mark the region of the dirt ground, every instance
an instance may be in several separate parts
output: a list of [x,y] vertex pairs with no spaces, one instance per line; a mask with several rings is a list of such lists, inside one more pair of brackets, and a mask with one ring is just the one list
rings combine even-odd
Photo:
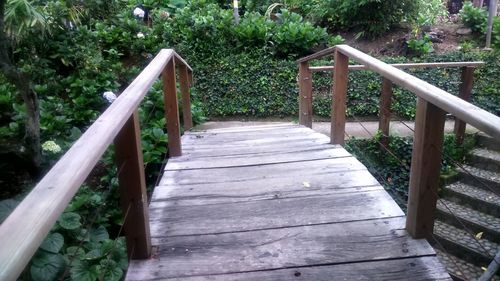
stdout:
[[[350,45],[362,51],[375,56],[400,56],[406,54],[406,47],[405,43],[411,33],[411,27],[402,25],[379,37],[370,39],[364,38],[356,38],[356,33],[352,32],[342,32],[339,34],[345,38],[345,43]],[[463,27],[459,24],[455,18],[450,18],[431,27],[430,31],[440,35],[441,42],[437,42],[433,44],[434,52],[440,54],[456,50],[459,48],[461,42],[470,39],[470,35],[458,35],[457,30]]]

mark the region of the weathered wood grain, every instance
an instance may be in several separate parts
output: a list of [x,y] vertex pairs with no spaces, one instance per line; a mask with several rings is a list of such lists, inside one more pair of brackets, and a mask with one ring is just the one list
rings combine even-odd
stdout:
[[[178,281],[261,281],[265,280],[280,281],[298,280],[319,281],[346,280],[371,281],[374,280],[399,281],[409,280],[414,281],[426,281],[431,280],[450,281],[452,280],[448,274],[443,268],[434,266],[440,262],[436,257],[427,256],[415,258],[406,258],[394,260],[389,260],[318,266],[280,269],[227,274],[172,278],[167,280]],[[146,278],[130,275],[126,280],[149,280]],[[152,272],[157,272],[157,268],[152,268]],[[162,280],[165,278],[155,279],[156,280]],[[138,279],[131,279],[134,277]]]
[[178,184],[192,184],[207,183],[230,182],[235,182],[264,179],[283,178],[294,178],[300,180],[304,178],[304,172],[311,176],[310,177],[327,173],[366,169],[359,161],[352,157],[339,158],[320,160],[297,162],[262,165],[239,167],[204,169],[165,171],[159,185]]
[[[300,152],[323,149],[329,149],[335,147],[329,144],[329,141],[321,142],[310,142],[304,141],[302,142],[292,142],[292,144],[287,143],[279,146],[254,146],[246,148],[236,147],[227,147],[219,149],[199,148],[194,145],[187,148],[184,148],[185,156],[191,157],[204,158],[238,156],[244,157],[254,155],[267,155],[279,153],[293,153]],[[174,160],[173,158],[168,161]]]
[[[235,233],[208,235],[168,237],[154,240],[158,248],[157,256],[153,259],[141,261],[132,261],[128,275],[126,280],[131,280],[190,276],[264,270],[306,266],[328,265],[401,258],[434,255],[434,251],[426,241],[411,239],[404,229],[405,220],[403,216],[392,218],[309,226],[293,227]],[[162,260],[161,267],[156,265],[158,260]],[[401,271],[400,267],[393,271]]]
[[152,241],[157,250],[151,259],[131,262],[126,280],[288,280],[300,277],[304,280],[370,279],[383,280],[449,280],[443,268],[436,264],[435,253],[425,240],[414,240],[404,231],[405,220],[404,213],[362,164],[338,145],[328,145],[329,138],[316,135],[309,129],[298,128],[284,129],[280,134],[274,125],[272,129],[262,127],[213,133],[213,131],[190,133],[183,138],[184,156],[172,159],[167,164],[161,183],[155,190],[150,205],[150,218]]
[[231,133],[239,132],[268,130],[269,131],[276,130],[280,128],[288,128],[293,127],[298,128],[302,126],[300,125],[290,123],[278,122],[277,123],[261,125],[242,126],[232,127],[220,128],[208,129],[210,130],[197,129],[193,130],[192,133],[201,132],[233,132]]
[[237,143],[231,144],[225,143],[217,145],[203,145],[191,144],[183,147],[183,152],[190,153],[199,153],[197,152],[208,153],[211,155],[219,155],[244,154],[265,152],[278,151],[291,148],[308,148],[312,146],[323,145],[329,143],[329,140],[311,139],[304,138],[304,139],[289,140],[285,142],[277,140],[269,140],[255,141],[244,143]]
[[430,238],[433,232],[436,204],[438,197],[439,178],[440,174],[444,135],[445,113],[442,109],[426,101],[422,98],[418,98],[415,125],[414,139],[410,172],[410,176],[408,200],[408,216],[406,228],[413,238]]
[[167,201],[174,205],[194,205],[224,203],[239,202],[248,202],[248,201],[321,195],[325,195],[373,190],[378,190],[382,188],[374,177],[368,174],[365,169],[355,171],[327,173],[320,175],[311,176],[307,173],[303,174],[302,178],[295,177],[291,178],[264,179],[251,181],[229,182],[225,182],[212,184],[206,183],[186,185],[169,185],[156,187],[151,201]]
[[[215,142],[225,142],[223,143],[239,142],[243,141],[248,142],[262,140],[267,140],[271,139],[278,140],[309,139],[328,139],[325,135],[318,133],[313,132],[309,132],[303,129],[297,129],[286,131],[281,132],[277,131],[273,131],[268,133],[256,133],[252,132],[248,133],[222,134],[218,134],[212,133],[208,134],[196,135],[191,134],[185,135],[182,140],[185,145],[196,143],[201,144],[211,144]],[[203,138],[203,142],[200,143],[200,138]]]
[[336,68],[333,77],[333,90],[331,110],[331,144],[337,144],[344,145],[345,139],[345,130],[347,102],[348,80],[348,72],[349,57],[337,51],[335,53],[335,64]]
[[184,235],[231,232],[305,225],[391,217],[405,215],[384,189],[364,192],[337,194],[325,196],[320,194],[312,197],[306,197],[277,199],[225,204],[182,206],[173,206],[169,203],[161,201],[151,202],[150,207],[151,237],[159,237],[177,235]]
[[300,161],[306,161],[337,158],[342,157],[352,157],[344,148],[333,148],[331,149],[309,150],[308,151],[291,153],[277,153],[265,155],[261,154],[243,157],[239,155],[235,156],[230,156],[212,157],[209,159],[188,155],[174,159],[168,162],[165,170],[200,169],[215,168],[241,166],[259,165],[280,163],[284,163]]

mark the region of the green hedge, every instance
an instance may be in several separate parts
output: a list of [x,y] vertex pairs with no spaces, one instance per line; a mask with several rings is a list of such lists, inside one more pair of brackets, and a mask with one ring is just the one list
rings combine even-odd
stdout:
[[[231,53],[215,55],[200,62],[199,55],[187,58],[195,67],[195,95],[203,101],[203,106],[207,115],[212,117],[233,116],[253,116],[257,117],[276,116],[297,116],[298,108],[297,64],[293,61],[273,58],[262,50],[254,50],[248,53]],[[500,83],[497,78],[500,74],[499,53],[467,53],[457,52],[444,55],[432,55],[415,62],[435,62],[485,60],[486,66],[477,69],[473,93],[473,103],[495,114],[500,116]],[[379,97],[381,82],[380,76],[370,71],[354,71],[349,74],[348,109],[348,116],[376,116],[378,112]],[[407,70],[412,74],[453,94],[457,94],[460,83],[460,68],[450,68],[448,69],[429,69]],[[331,72],[314,73],[313,82],[313,105],[315,115],[325,117],[330,116],[332,76]],[[414,118],[416,99],[414,94],[395,86],[394,93],[393,111],[400,116],[406,118]],[[407,58],[384,58],[383,60],[389,63],[409,62]],[[324,61],[317,64],[328,65],[329,61]]]

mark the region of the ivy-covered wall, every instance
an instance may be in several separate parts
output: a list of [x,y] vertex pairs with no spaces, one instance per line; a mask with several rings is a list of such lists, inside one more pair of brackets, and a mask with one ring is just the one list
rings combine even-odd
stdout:
[[[260,50],[254,50],[250,52],[229,53],[211,58],[209,63],[199,64],[194,59],[195,77],[195,95],[203,101],[203,106],[207,115],[212,117],[235,116],[253,116],[257,117],[278,116],[297,116],[298,108],[298,89],[297,80],[298,66],[294,60],[277,59]],[[411,62],[485,61],[486,65],[476,70],[473,92],[473,103],[497,115],[500,115],[500,59],[498,53],[470,53],[457,52],[444,55],[431,55]],[[381,80],[379,75],[370,71],[352,71],[349,75],[348,106],[348,116],[374,116],[378,115]],[[406,70],[416,76],[453,94],[458,94],[460,82],[460,68],[435,68]],[[314,73],[313,80],[313,109],[316,116],[326,117],[330,116],[332,77],[332,72]],[[401,117],[413,119],[415,113],[416,95],[395,86],[394,90],[393,111]],[[410,62],[405,57],[383,58],[387,63]],[[328,65],[330,61],[320,61],[317,65]]]

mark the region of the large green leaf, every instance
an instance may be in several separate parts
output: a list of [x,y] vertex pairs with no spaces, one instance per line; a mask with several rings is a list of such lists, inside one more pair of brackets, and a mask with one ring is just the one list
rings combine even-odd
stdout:
[[90,265],[86,262],[76,261],[72,266],[70,271],[71,273],[71,279],[74,281],[94,281],[98,279],[99,277],[99,266],[97,265],[92,266]]
[[58,253],[60,251],[64,244],[64,237],[59,233],[52,233],[50,234],[49,234],[41,245],[40,248],[48,252],[54,253]]
[[65,263],[64,259],[61,254],[56,254],[43,251],[39,251],[32,260],[32,264],[30,268],[31,276],[34,281],[47,281],[56,280],[59,274],[63,271],[65,267]]
[[81,219],[80,215],[77,214],[72,212],[66,212],[68,213],[63,213],[59,219],[59,225],[63,228],[69,230],[73,230],[79,228],[81,225],[80,219]]
[[101,274],[104,278],[104,280],[115,281],[119,281],[123,275],[123,271],[115,261],[109,259],[105,259],[100,262],[100,266],[99,268],[101,272]]
[[101,225],[96,229],[92,229],[90,232],[90,241],[93,242],[101,242],[105,240],[109,239],[109,235],[105,227]]

